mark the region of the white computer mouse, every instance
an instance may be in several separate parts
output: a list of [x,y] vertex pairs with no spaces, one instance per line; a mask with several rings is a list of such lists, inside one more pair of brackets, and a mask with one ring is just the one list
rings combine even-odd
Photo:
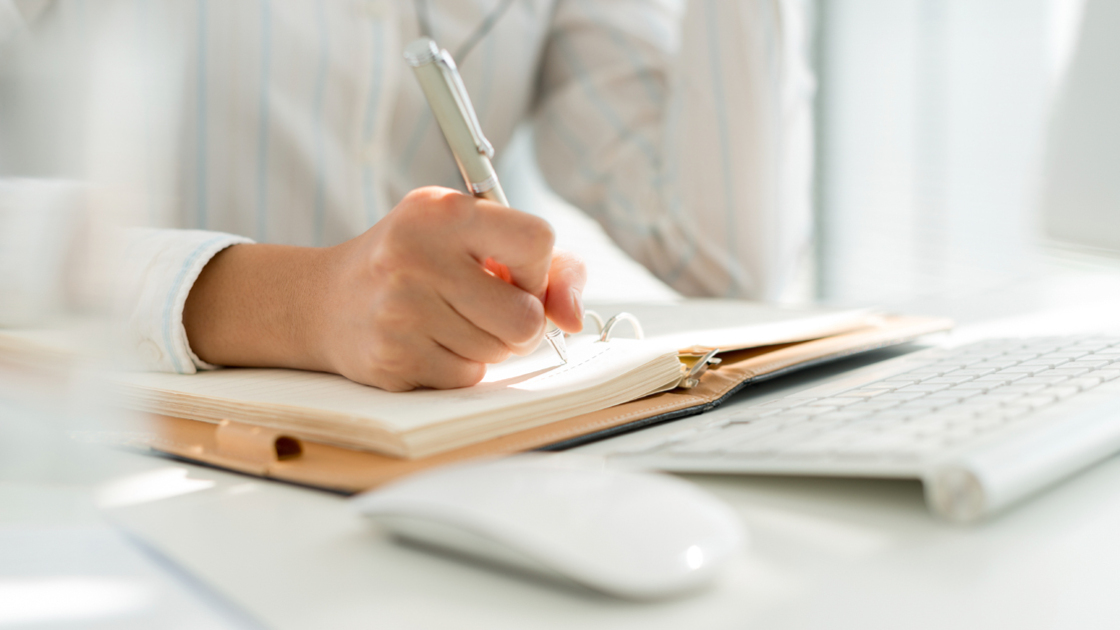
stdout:
[[628,598],[660,598],[696,589],[712,581],[745,540],[744,528],[728,505],[690,483],[667,475],[609,470],[602,459],[578,455],[537,453],[451,466],[420,473],[351,499],[355,508],[403,539],[495,562],[569,579],[602,592]]

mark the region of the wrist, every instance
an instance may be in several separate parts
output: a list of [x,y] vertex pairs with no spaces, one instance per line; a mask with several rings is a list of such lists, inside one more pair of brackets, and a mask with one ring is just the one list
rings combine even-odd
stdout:
[[320,332],[324,324],[324,291],[329,257],[324,249],[258,244],[244,244],[231,247],[215,256],[202,271],[188,295],[183,320],[192,349],[203,361],[228,366],[284,367],[317,370],[330,369],[324,359]]

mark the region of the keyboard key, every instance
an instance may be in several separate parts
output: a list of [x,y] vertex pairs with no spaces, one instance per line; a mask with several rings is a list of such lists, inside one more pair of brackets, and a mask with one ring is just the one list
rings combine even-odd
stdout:
[[952,389],[943,391],[932,393],[920,400],[928,400],[937,402],[938,404],[945,403],[955,403],[984,393],[984,390],[965,390],[959,391]]
[[1054,368],[1070,361],[1069,359],[1044,357],[1022,362],[1022,365],[1033,366],[1040,366],[1050,368]]
[[879,422],[900,424],[908,421],[922,413],[918,411],[910,410],[892,409],[880,412],[871,417],[870,422]]
[[938,376],[945,373],[944,369],[933,367],[922,367],[898,374],[890,378],[915,378],[919,380],[923,380],[927,378]]
[[895,390],[899,388],[917,384],[923,381],[918,378],[899,378],[893,377],[891,378],[876,382],[877,386]]
[[751,439],[742,440],[737,442],[722,446],[720,452],[735,455],[766,455],[776,453],[799,440],[805,438],[804,434],[778,432],[772,434]]
[[1006,354],[999,358],[1006,360],[1013,360],[1020,362],[1039,358],[1041,354],[1025,351],[1015,351]]
[[926,382],[921,384],[911,385],[897,389],[894,393],[898,394],[921,393],[923,394],[940,391],[950,388],[948,384],[930,383]]
[[1029,378],[1029,376],[1024,374],[1015,375],[1013,374],[994,374],[989,376],[979,377],[967,384],[971,386],[983,387],[987,388],[998,387],[1012,384],[1024,378]]
[[725,417],[709,421],[703,425],[702,431],[718,429],[725,427],[732,423],[730,418]]
[[852,390],[838,394],[835,396],[846,398],[846,397],[870,399],[893,391],[889,388],[885,388],[875,387],[873,388],[863,388]]
[[970,397],[986,393],[990,391],[1007,385],[1007,381],[999,381],[979,382],[974,381],[957,386],[943,392],[936,392],[939,394],[951,394],[963,397]]
[[995,373],[997,370],[994,368],[983,368],[979,369],[969,368],[964,368],[950,373],[951,376],[968,377],[980,377]]
[[674,445],[670,448],[670,452],[685,454],[719,453],[724,451],[731,446],[746,439],[757,439],[777,432],[778,428],[771,425],[735,425],[698,435],[695,439],[682,442]]
[[785,410],[781,408],[773,408],[759,407],[746,410],[731,416],[727,419],[732,423],[752,422],[756,420],[776,415],[781,413]]
[[1097,376],[1091,375],[1081,377],[1068,379],[1061,382],[1061,386],[1066,386],[1077,387],[1082,390],[1086,390],[1095,387],[1103,382],[1103,379]]
[[[975,402],[981,404],[989,404],[997,406],[1011,404],[1024,396],[1023,394],[1015,393],[1007,393],[997,390],[998,391],[970,399],[969,402]],[[1044,389],[1038,391],[1042,392],[1047,391]]]
[[811,398],[785,398],[772,401],[758,405],[757,408],[791,408],[801,406],[817,400],[817,398],[809,397]]
[[615,451],[616,454],[640,454],[654,451],[666,445],[669,441],[669,435],[657,435],[651,436],[644,439],[637,439],[626,445],[618,447]]
[[1029,415],[1035,410],[1030,407],[1024,406],[1010,406],[1008,407],[1004,407],[996,412],[1007,422],[1015,421]]
[[[1006,394],[1030,394],[1041,390],[1052,385],[1049,383],[1024,383],[1020,381],[1010,385],[1000,388],[996,391]],[[1060,383],[1065,384],[1069,380],[1064,380]]]
[[899,401],[885,401],[872,400],[868,401],[858,401],[856,404],[843,408],[844,411],[863,414],[878,412],[886,409],[890,409],[898,406]]
[[1035,409],[1050,405],[1058,400],[1054,396],[1042,395],[1038,392],[1031,395],[1022,397],[1016,401],[1019,406],[1027,406]]
[[1063,384],[1063,385],[1051,387],[1041,390],[1036,394],[1039,396],[1052,396],[1059,400],[1075,395],[1081,391],[1080,387],[1072,386],[1067,386]]
[[1098,377],[1105,381],[1113,380],[1120,377],[1120,370],[1115,370],[1110,369],[1106,370],[1097,370],[1093,372],[1090,376]]
[[1037,372],[1040,372],[1047,368],[1036,366],[1029,366],[1020,364],[1000,369],[995,375],[1000,376],[1011,374],[1021,374],[1032,375]]
[[1069,375],[1053,374],[1059,370],[1050,370],[1038,376],[1022,379],[1015,382],[1015,385],[1045,385],[1047,386],[1056,384],[1066,380],[1074,375]]
[[971,381],[973,377],[969,376],[959,376],[952,374],[944,376],[931,378],[927,380],[923,381],[923,383],[936,384],[949,384],[953,385]]
[[1085,350],[1064,350],[1059,352],[1050,353],[1045,356],[1048,358],[1054,359],[1061,358],[1071,360],[1075,360],[1090,354],[1090,352]]
[[845,423],[849,421],[864,417],[864,415],[857,412],[839,411],[835,411],[812,417],[812,423],[832,422]]
[[1001,403],[996,400],[970,399],[970,400],[960,403],[952,408],[951,411],[971,412],[973,413],[986,412],[1000,407]]
[[927,392],[910,392],[906,393],[900,392],[894,392],[892,393],[884,394],[876,398],[876,400],[885,401],[907,401],[922,397]]
[[1062,368],[1071,369],[1078,369],[1082,368],[1087,369],[1099,369],[1109,365],[1110,361],[1102,360],[1078,359],[1079,360],[1072,361],[1062,366]]
[[998,411],[991,414],[981,415],[976,416],[971,420],[973,429],[980,433],[984,433],[1004,425],[1007,423],[1001,412]]
[[911,436],[897,435],[883,435],[832,445],[832,449],[836,454],[904,457],[913,454],[921,449],[921,440]]
[[1017,365],[1017,362],[1013,360],[988,360],[972,365],[973,369],[987,369],[989,368],[999,370]]
[[1094,338],[1078,341],[1067,347],[1074,348],[1086,348],[1095,350],[1107,348],[1114,344],[1112,341],[1106,338],[1098,337]]
[[797,441],[781,447],[781,453],[793,456],[820,456],[829,455],[840,449],[840,443],[844,441],[846,436],[840,435],[820,435],[809,439]]
[[939,408],[939,407],[936,401],[928,402],[924,399],[917,400],[904,403],[897,408],[898,411],[915,413],[916,414],[926,414],[931,413]]
[[819,399],[810,404],[810,406],[844,407],[845,406],[855,404],[860,402],[859,400],[853,397],[831,397]]

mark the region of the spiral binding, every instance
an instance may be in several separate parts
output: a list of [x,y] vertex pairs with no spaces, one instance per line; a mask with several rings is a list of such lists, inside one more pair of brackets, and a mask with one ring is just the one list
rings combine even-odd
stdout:
[[[695,359],[688,359],[682,358],[682,376],[678,387],[688,389],[695,387],[700,384],[701,378],[706,371],[718,367],[722,360],[716,356],[721,351],[717,349],[712,349]],[[595,323],[599,335],[600,341],[605,342],[610,340],[612,334],[619,323],[626,322],[630,324],[634,332],[636,339],[644,339],[644,331],[637,317],[627,312],[620,312],[605,322],[600,314],[592,310],[585,310],[585,320],[589,319]]]

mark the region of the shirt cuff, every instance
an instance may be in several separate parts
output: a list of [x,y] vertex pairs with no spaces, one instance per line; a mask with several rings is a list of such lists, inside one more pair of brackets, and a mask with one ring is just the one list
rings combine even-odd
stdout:
[[200,369],[213,369],[217,367],[203,361],[191,350],[182,321],[185,302],[194,283],[204,267],[217,253],[232,245],[253,242],[247,238],[228,234],[195,230],[168,230],[136,229],[130,231],[121,262],[120,286],[117,291],[118,311],[123,317],[124,347],[131,349],[128,358],[133,367],[142,370],[191,374]]

